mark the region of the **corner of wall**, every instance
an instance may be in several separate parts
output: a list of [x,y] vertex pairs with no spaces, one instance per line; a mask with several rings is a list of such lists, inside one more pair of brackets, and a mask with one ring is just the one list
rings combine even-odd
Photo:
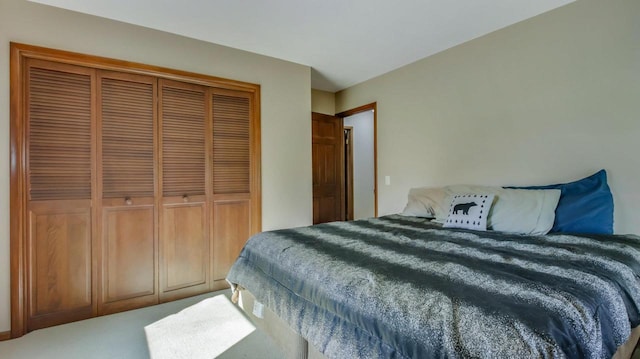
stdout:
[[321,90],[311,89],[311,108],[312,112],[322,113],[329,115],[333,115],[336,113],[335,102],[335,94],[330,92]]

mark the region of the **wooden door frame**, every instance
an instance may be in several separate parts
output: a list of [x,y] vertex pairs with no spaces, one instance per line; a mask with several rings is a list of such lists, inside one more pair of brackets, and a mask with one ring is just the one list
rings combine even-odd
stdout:
[[355,108],[338,113],[335,116],[342,118],[344,121],[344,118],[364,112],[373,111],[373,124],[374,132],[373,137],[374,148],[373,152],[374,158],[374,216],[377,217],[378,215],[378,170],[377,147],[377,101],[372,103],[366,104]]
[[345,216],[346,220],[354,220],[354,198],[353,191],[354,187],[353,180],[353,126],[343,126],[343,131],[348,131],[348,147],[345,147],[345,172],[344,170],[345,177],[346,197],[347,201]]

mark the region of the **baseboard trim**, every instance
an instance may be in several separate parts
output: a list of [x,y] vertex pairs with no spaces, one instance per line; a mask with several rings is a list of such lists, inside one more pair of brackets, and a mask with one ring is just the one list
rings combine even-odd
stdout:
[[11,331],[8,331],[4,332],[0,332],[0,341],[3,341],[11,339]]

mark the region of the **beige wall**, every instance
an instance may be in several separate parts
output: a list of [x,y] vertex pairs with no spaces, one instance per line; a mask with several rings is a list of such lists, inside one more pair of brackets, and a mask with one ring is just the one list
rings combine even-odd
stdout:
[[9,303],[9,69],[9,42],[12,41],[91,54],[184,70],[254,83],[261,84],[263,230],[312,224],[312,198],[310,124],[310,68],[291,63],[148,29],[32,3],[24,0],[0,0],[0,189],[0,285],[0,332],[10,330]]
[[319,90],[311,89],[311,106],[313,112],[321,113],[331,115],[335,115],[335,94],[330,92]]
[[[499,184],[539,184],[575,180],[603,168],[607,170],[615,201],[615,228],[617,233],[640,233],[640,149],[640,0],[582,0],[461,45],[345,90],[336,94],[336,113],[377,100],[378,112],[379,214],[400,212],[406,202],[407,191],[412,187],[458,183]],[[384,175],[391,175],[391,186],[384,186]]]

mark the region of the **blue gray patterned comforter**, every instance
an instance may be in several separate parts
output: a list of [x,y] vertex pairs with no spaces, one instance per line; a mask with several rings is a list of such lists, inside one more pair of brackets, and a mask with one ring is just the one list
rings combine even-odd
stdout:
[[226,277],[235,289],[238,285],[247,289],[314,346],[330,358],[609,358],[629,336],[631,328],[640,325],[640,238],[628,236],[571,236],[567,235],[517,236],[498,233],[444,229],[423,219],[395,215],[350,222],[338,222],[301,228],[265,232],[251,238]]

